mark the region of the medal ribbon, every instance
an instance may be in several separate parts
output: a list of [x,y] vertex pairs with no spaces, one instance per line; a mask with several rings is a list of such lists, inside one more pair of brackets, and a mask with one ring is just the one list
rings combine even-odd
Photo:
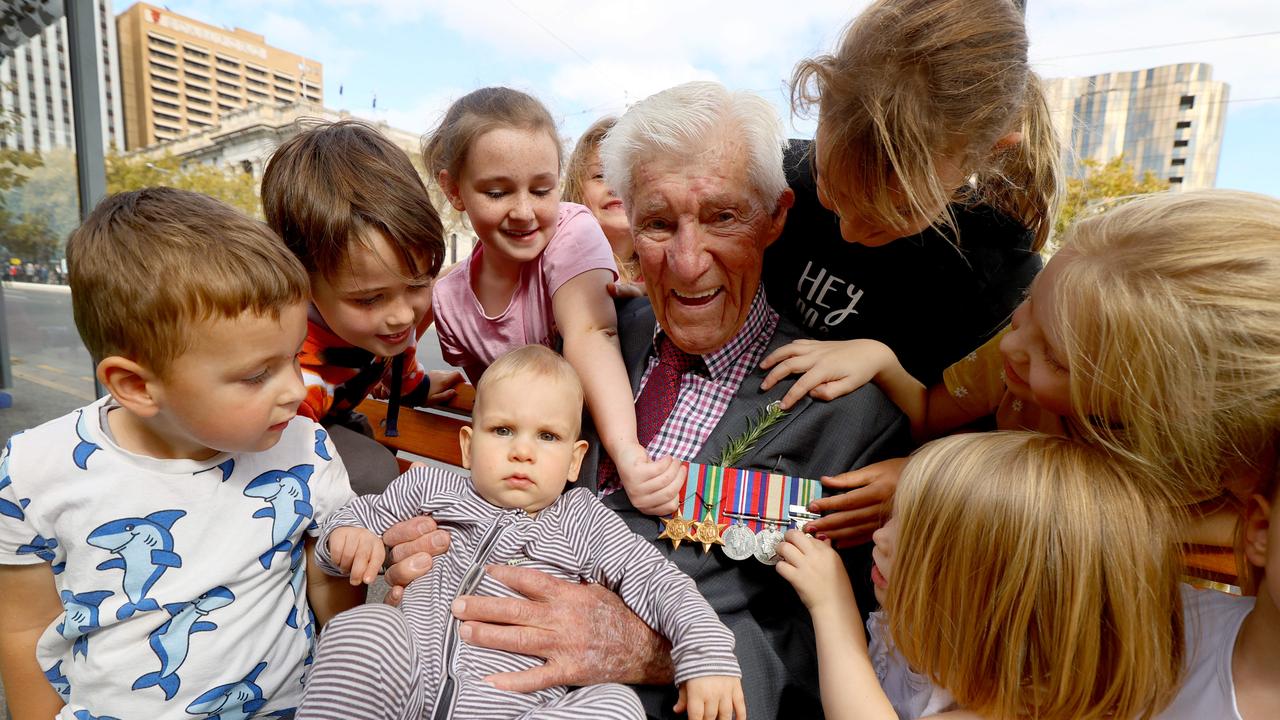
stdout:
[[817,480],[760,471],[689,463],[679,498],[682,515],[687,518],[700,521],[711,512],[715,512],[718,520],[725,519],[745,525],[755,533],[768,526],[784,530],[790,521],[789,506],[796,505],[807,507],[810,502],[821,495],[821,483]]

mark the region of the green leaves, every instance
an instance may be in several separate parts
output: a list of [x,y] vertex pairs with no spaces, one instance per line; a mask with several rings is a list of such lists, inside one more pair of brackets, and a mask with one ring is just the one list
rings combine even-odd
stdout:
[[741,435],[730,440],[721,454],[714,464],[723,467],[732,467],[738,462],[767,434],[770,429],[787,415],[787,411],[781,409],[780,402],[774,401],[765,407],[749,425],[747,430]]

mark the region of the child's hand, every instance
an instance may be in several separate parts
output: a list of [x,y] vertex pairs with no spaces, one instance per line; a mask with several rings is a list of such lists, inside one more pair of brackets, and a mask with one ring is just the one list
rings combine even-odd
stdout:
[[705,676],[688,680],[679,690],[679,698],[673,709],[676,713],[687,712],[689,720],[747,720],[744,695],[739,678],[727,676]]
[[649,515],[663,516],[674,512],[678,506],[677,497],[682,479],[682,463],[669,456],[656,460],[650,460],[644,448],[637,443],[629,450],[622,453],[623,457],[615,460],[621,483],[633,505],[641,512]]
[[843,341],[820,341],[800,339],[777,349],[762,361],[761,368],[770,370],[761,385],[761,390],[768,390],[790,374],[803,373],[781,400],[781,408],[789,409],[807,394],[819,400],[833,400],[856,390],[874,379],[879,372],[896,362],[896,357],[886,345],[877,341],[862,339]]
[[849,578],[840,557],[827,541],[817,539],[797,530],[789,530],[777,548],[780,559],[776,567],[779,574],[795,588],[802,601],[812,615],[827,611],[859,613]]
[[385,549],[381,537],[367,529],[347,526],[335,529],[329,535],[327,540],[330,558],[342,571],[349,574],[352,585],[371,584],[377,577],[382,567],[385,557]]
[[825,514],[805,526],[807,532],[824,535],[837,547],[848,547],[869,542],[872,534],[887,520],[886,505],[892,498],[907,458],[894,458],[869,465],[854,471],[821,479],[825,488],[849,491],[814,500],[809,506],[810,511]]
[[438,405],[447,403],[457,395],[456,386],[464,382],[464,378],[462,374],[456,371],[445,371],[433,370],[427,372],[430,385],[426,401],[430,405]]

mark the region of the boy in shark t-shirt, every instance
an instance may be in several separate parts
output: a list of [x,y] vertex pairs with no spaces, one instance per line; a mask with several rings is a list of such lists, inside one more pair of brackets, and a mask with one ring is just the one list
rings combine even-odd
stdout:
[[14,717],[104,718],[285,717],[297,706],[314,645],[317,623],[359,601],[344,581],[308,571],[317,525],[352,496],[345,470],[323,428],[295,413],[304,393],[296,358],[306,331],[307,276],[304,269],[267,227],[208,197],[164,187],[108,197],[72,236],[67,247],[75,321],[110,396],[11,438],[0,457],[0,672]]

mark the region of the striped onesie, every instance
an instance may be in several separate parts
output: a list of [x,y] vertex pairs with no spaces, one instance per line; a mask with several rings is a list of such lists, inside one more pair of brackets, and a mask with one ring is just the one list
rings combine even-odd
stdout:
[[515,597],[515,593],[483,573],[485,565],[506,563],[537,569],[564,580],[597,582],[614,591],[645,622],[671,641],[676,684],[701,676],[742,676],[734,652],[734,639],[688,577],[584,488],[570,490],[536,515],[492,505],[475,493],[468,477],[438,468],[415,468],[392,483],[382,495],[361,496],[333,515],[318,543],[318,558],[325,571],[341,575],[328,556],[327,539],[334,528],[355,525],[380,534],[397,522],[427,513],[452,536],[449,551],[437,558],[427,574],[407,587],[400,612],[386,606],[366,605],[339,615],[325,629],[297,718],[405,718],[637,718],[646,717],[634,692],[624,685],[606,684],[571,690],[562,686],[525,694],[499,691],[481,680],[492,673],[525,670],[540,663],[540,659],[463,644],[449,606],[454,598],[466,594]]

